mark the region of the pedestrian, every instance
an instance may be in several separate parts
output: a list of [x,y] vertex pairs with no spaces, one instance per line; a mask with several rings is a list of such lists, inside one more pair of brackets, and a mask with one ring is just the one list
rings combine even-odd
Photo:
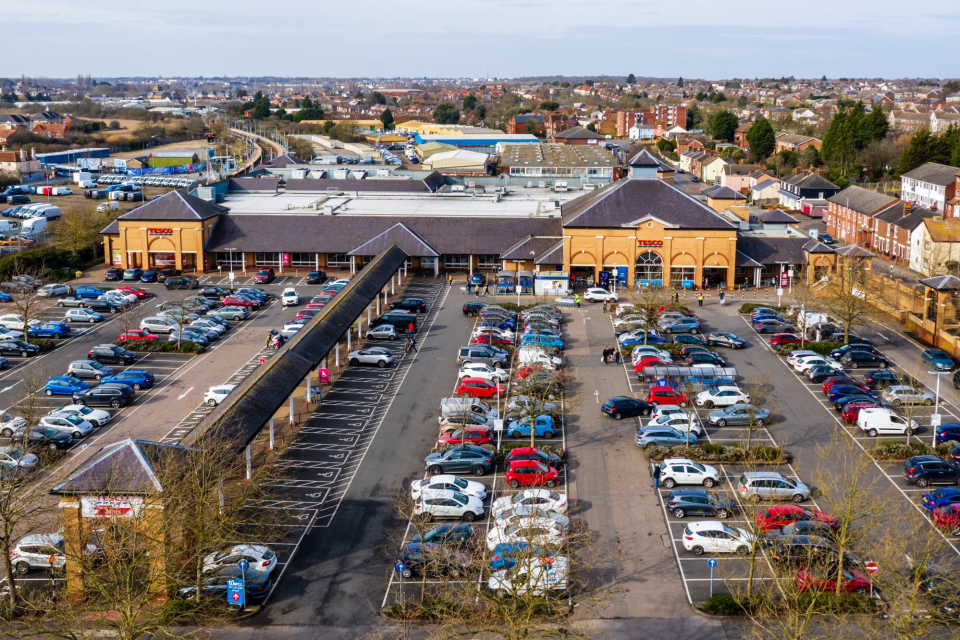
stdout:
[[285,340],[282,334],[279,334],[276,339],[277,347],[277,349],[281,348],[284,344]]
[[602,353],[602,361],[605,365],[608,364],[609,354],[609,348],[604,348],[603,352]]
[[661,472],[661,464],[659,463],[654,466],[653,473],[654,486],[655,490],[659,490],[659,483]]
[[265,343],[265,347],[269,347],[273,341],[274,337],[273,332],[268,332]]
[[581,298],[579,294],[575,294],[574,297],[575,306],[578,308],[582,307],[581,306]]
[[481,291],[479,286],[477,286],[475,290],[475,297],[479,298],[481,294]]
[[721,290],[719,294],[719,301],[721,306],[724,306],[725,302],[725,295],[723,291]]
[[674,304],[679,304],[679,293],[678,291],[674,291],[673,296],[673,300]]
[[698,302],[698,306],[702,307],[703,305],[703,295],[702,293],[698,293],[698,297],[697,298]]
[[616,364],[620,365],[622,362],[622,358],[621,353],[619,349],[615,349],[615,360]]
[[466,285],[466,293],[469,295],[471,292],[472,285],[471,281],[468,280],[467,284]]
[[603,303],[603,313],[606,314],[608,310],[608,304],[606,300],[604,300]]
[[415,326],[413,322],[412,321],[408,324],[407,331],[408,336],[413,336],[415,332]]
[[448,285],[451,286],[452,286],[453,278],[452,274],[448,274],[447,278],[448,280]]
[[490,295],[489,290],[489,284],[486,284],[485,282],[484,289],[484,296],[488,296]]

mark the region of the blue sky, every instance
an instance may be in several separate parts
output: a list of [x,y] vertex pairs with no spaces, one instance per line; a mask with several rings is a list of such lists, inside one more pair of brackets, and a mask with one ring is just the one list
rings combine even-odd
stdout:
[[678,0],[666,2],[620,0],[367,0],[356,2],[293,0],[272,3],[261,0],[169,0],[152,4],[115,0],[45,0],[41,3],[13,3],[4,9],[5,56],[0,57],[0,76],[73,77],[80,73],[103,77],[133,75],[233,75],[412,77],[507,77],[554,74],[579,75],[624,74],[718,78],[794,75],[800,77],[956,77],[960,72],[956,43],[960,25],[960,4],[955,0],[923,0],[915,3],[887,0],[806,0],[797,4],[755,0]]

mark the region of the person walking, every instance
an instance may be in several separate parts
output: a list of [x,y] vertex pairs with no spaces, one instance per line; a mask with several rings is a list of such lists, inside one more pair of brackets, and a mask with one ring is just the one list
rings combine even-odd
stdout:
[[574,297],[575,306],[578,308],[582,307],[581,306],[581,298],[579,294],[575,294]]
[[407,335],[409,336],[413,336],[415,332],[415,326],[413,322],[408,323],[407,331]]
[[673,300],[674,304],[679,304],[679,293],[678,291],[674,291],[673,296]]
[[653,474],[654,486],[655,490],[659,490],[659,483],[661,472],[661,464],[659,463],[654,466],[653,470]]
[[282,334],[278,334],[276,340],[276,348],[279,349],[284,345],[285,340]]
[[621,353],[619,349],[615,349],[615,360],[616,364],[620,365],[622,362],[622,358]]
[[468,280],[466,286],[466,293],[469,295],[471,292],[472,284],[470,280]]
[[489,290],[489,284],[485,282],[484,285],[484,290],[483,294],[484,296],[488,296],[490,295]]
[[602,352],[602,361],[605,365],[608,363],[609,353],[609,348],[604,348]]
[[702,293],[698,293],[698,297],[697,298],[698,302],[698,306],[701,307],[703,306],[703,300],[704,298]]
[[265,347],[269,347],[273,341],[274,339],[274,335],[272,331],[267,334],[265,343]]
[[721,306],[725,306],[725,295],[723,291],[721,290],[719,294],[719,301]]

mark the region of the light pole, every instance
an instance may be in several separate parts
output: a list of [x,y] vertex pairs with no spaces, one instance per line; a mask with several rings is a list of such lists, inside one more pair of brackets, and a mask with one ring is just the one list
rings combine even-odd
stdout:
[[230,272],[229,278],[232,289],[232,286],[235,278],[234,269],[234,262],[233,253],[237,248],[224,248],[229,252]]
[[[936,376],[935,395],[935,407],[934,412],[931,418],[932,435],[931,448],[936,449],[937,428],[940,422],[939,407],[939,392],[941,375],[948,372],[936,370],[934,371],[928,371],[927,373]],[[935,421],[938,424],[934,424]]]

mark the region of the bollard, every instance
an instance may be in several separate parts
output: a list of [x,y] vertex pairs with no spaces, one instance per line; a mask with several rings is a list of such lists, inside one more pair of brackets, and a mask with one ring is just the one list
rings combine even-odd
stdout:
[[269,446],[272,451],[274,449],[275,437],[275,428],[274,419],[272,416],[269,421]]
[[251,481],[252,477],[251,451],[249,443],[246,447],[246,479]]
[[289,398],[289,413],[290,411],[289,421],[291,425],[295,425],[295,419],[294,410],[295,412],[294,403],[294,397],[292,393]]
[[769,298],[768,291],[766,288],[764,291],[764,298],[767,299]]
[[335,353],[335,365],[339,370],[339,341],[336,346]]
[[351,332],[349,329],[347,332],[347,350],[348,354],[352,349],[351,344]]

